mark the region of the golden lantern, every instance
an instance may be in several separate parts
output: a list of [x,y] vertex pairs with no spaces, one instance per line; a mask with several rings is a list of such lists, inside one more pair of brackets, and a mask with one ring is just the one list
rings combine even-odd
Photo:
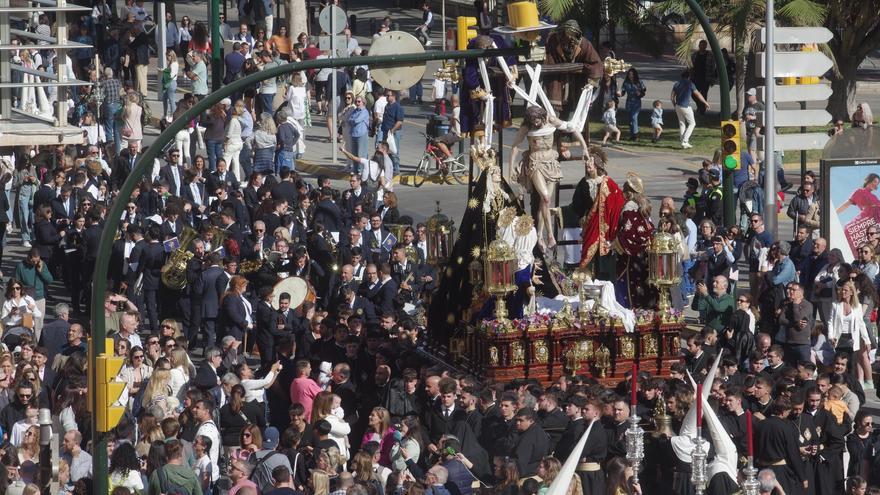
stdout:
[[485,290],[490,294],[496,296],[495,317],[501,331],[511,331],[511,322],[507,319],[508,315],[504,299],[507,294],[516,290],[514,279],[517,268],[517,261],[514,250],[504,240],[496,239],[489,246],[485,264],[485,272],[483,280]]
[[671,286],[678,284],[681,280],[681,250],[678,242],[671,234],[664,232],[656,232],[647,250],[648,262],[649,283],[657,287],[660,294],[658,309],[664,314],[668,312],[670,308],[669,291]]
[[439,201],[437,201],[437,206],[436,213],[427,220],[426,230],[427,232],[426,245],[427,253],[425,253],[428,264],[438,266],[447,262],[453,246],[455,233],[454,222],[441,212]]

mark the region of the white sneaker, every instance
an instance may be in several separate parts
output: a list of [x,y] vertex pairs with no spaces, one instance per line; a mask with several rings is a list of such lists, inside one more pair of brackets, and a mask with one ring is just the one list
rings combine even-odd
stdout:
[[431,40],[427,40],[425,44],[425,46],[429,46],[432,45],[432,41]]
[[683,143],[681,144],[684,149],[689,149],[694,147],[689,143]]
[[28,241],[23,241],[23,247],[30,248],[32,247],[32,244]]

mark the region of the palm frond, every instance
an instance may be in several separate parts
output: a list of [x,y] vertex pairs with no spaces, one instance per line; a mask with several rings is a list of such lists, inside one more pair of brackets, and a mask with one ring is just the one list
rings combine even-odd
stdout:
[[691,57],[694,38],[695,38],[698,24],[696,22],[689,24],[686,30],[685,35],[681,42],[676,47],[676,56],[684,65],[689,66],[691,65]]
[[550,17],[556,22],[563,20],[571,9],[578,3],[578,0],[540,0],[539,5],[542,12]]
[[792,24],[800,26],[816,26],[823,25],[827,15],[827,11],[826,7],[812,0],[791,0],[777,10],[777,15],[791,22]]

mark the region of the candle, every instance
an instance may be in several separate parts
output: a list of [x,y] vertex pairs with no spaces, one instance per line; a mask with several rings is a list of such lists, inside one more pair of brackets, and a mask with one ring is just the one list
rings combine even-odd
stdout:
[[631,392],[631,404],[633,408],[632,413],[635,414],[635,409],[637,405],[638,381],[638,371],[637,373],[638,366],[636,362],[633,362],[631,379],[632,383]]
[[696,407],[697,423],[697,428],[701,428],[702,424],[702,384],[697,384],[697,395],[696,399],[697,401]]
[[753,457],[754,453],[753,434],[753,430],[752,413],[750,410],[746,410],[745,414],[746,416],[747,437],[748,457]]

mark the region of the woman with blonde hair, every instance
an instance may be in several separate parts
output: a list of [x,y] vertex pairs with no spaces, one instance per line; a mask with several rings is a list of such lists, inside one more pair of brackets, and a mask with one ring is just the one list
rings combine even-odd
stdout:
[[254,133],[254,137],[253,146],[254,150],[253,171],[265,174],[271,174],[274,170],[274,159],[277,140],[276,137],[277,127],[271,114],[267,113],[263,113],[258,126]]
[[125,98],[125,104],[123,110],[123,119],[122,136],[130,143],[135,143],[140,150],[140,144],[143,138],[143,123],[142,125],[143,111],[138,94],[134,92],[130,92]]
[[231,459],[237,459],[247,461],[253,453],[257,452],[263,448],[263,440],[260,428],[255,424],[252,423],[245,426],[241,431],[239,442],[239,447],[234,449],[231,455]]
[[242,124],[240,120],[246,111],[243,100],[237,100],[232,107],[226,126],[223,159],[227,164],[228,170],[232,172],[238,180],[244,180],[239,155],[243,147],[242,132]]
[[175,395],[172,392],[171,383],[172,379],[171,374],[171,370],[160,369],[156,368],[153,372],[144,392],[142,399],[142,404],[145,410],[154,405],[158,405],[163,408],[166,412],[170,412],[171,408],[168,400]]
[[[847,281],[837,288],[837,300],[832,303],[829,316],[828,333],[828,339],[834,347],[836,352],[843,351],[857,354],[864,348],[870,349],[871,345],[864,319],[862,308],[855,285],[852,281]],[[866,369],[861,359],[856,362],[857,376],[864,388],[866,377],[869,381],[872,376],[870,366]]]
[[369,442],[374,441],[380,443],[380,451],[379,464],[386,467],[391,466],[390,457],[391,448],[395,442],[394,437],[395,430],[390,426],[390,413],[385,407],[375,407],[370,413],[368,417],[368,428],[363,437],[361,444],[362,449]]
[[189,358],[186,349],[179,347],[175,347],[170,354],[170,359],[172,367],[170,374],[170,384],[171,396],[178,397],[181,391],[190,379]]
[[373,486],[377,493],[383,493],[382,484],[379,480],[374,472],[373,460],[371,455],[364,451],[359,451],[354,456],[351,463],[351,469],[355,483],[361,484],[365,486]]
[[553,456],[545,456],[540,462],[538,468],[538,476],[541,478],[542,482],[537,495],[545,495],[550,486],[558,475],[561,468],[561,462]]
[[39,456],[40,446],[39,442],[40,438],[40,429],[39,425],[31,425],[25,432],[20,446],[18,448],[19,463],[22,464],[28,461],[35,463],[39,463]]
[[315,457],[315,469],[312,470],[310,481],[312,495],[329,495],[332,481],[334,485],[338,475],[339,459],[340,455],[338,449],[331,447],[320,451]]
[[334,441],[338,447],[340,456],[345,459],[349,459],[349,451],[348,436],[351,431],[350,425],[342,419],[332,413],[334,402],[342,402],[339,396],[327,391],[318,393],[313,402],[312,411],[310,418],[313,424],[320,420],[326,420],[331,426],[330,439]]
[[176,107],[176,97],[177,81],[179,70],[179,65],[177,55],[173,49],[167,49],[165,54],[166,60],[166,67],[162,72],[162,76],[161,80],[162,90],[163,115],[167,122],[171,122],[171,116],[175,113]]
[[248,286],[248,280],[244,277],[240,275],[236,275],[231,278],[229,285],[229,289],[222,298],[221,305],[222,320],[225,326],[222,330],[225,335],[234,337],[238,341],[243,341],[245,334],[252,330],[254,326],[253,312],[253,308],[250,302],[244,296]]
[[856,110],[852,116],[852,127],[858,127],[867,128],[873,126],[873,115],[870,107],[867,102],[858,103]]

